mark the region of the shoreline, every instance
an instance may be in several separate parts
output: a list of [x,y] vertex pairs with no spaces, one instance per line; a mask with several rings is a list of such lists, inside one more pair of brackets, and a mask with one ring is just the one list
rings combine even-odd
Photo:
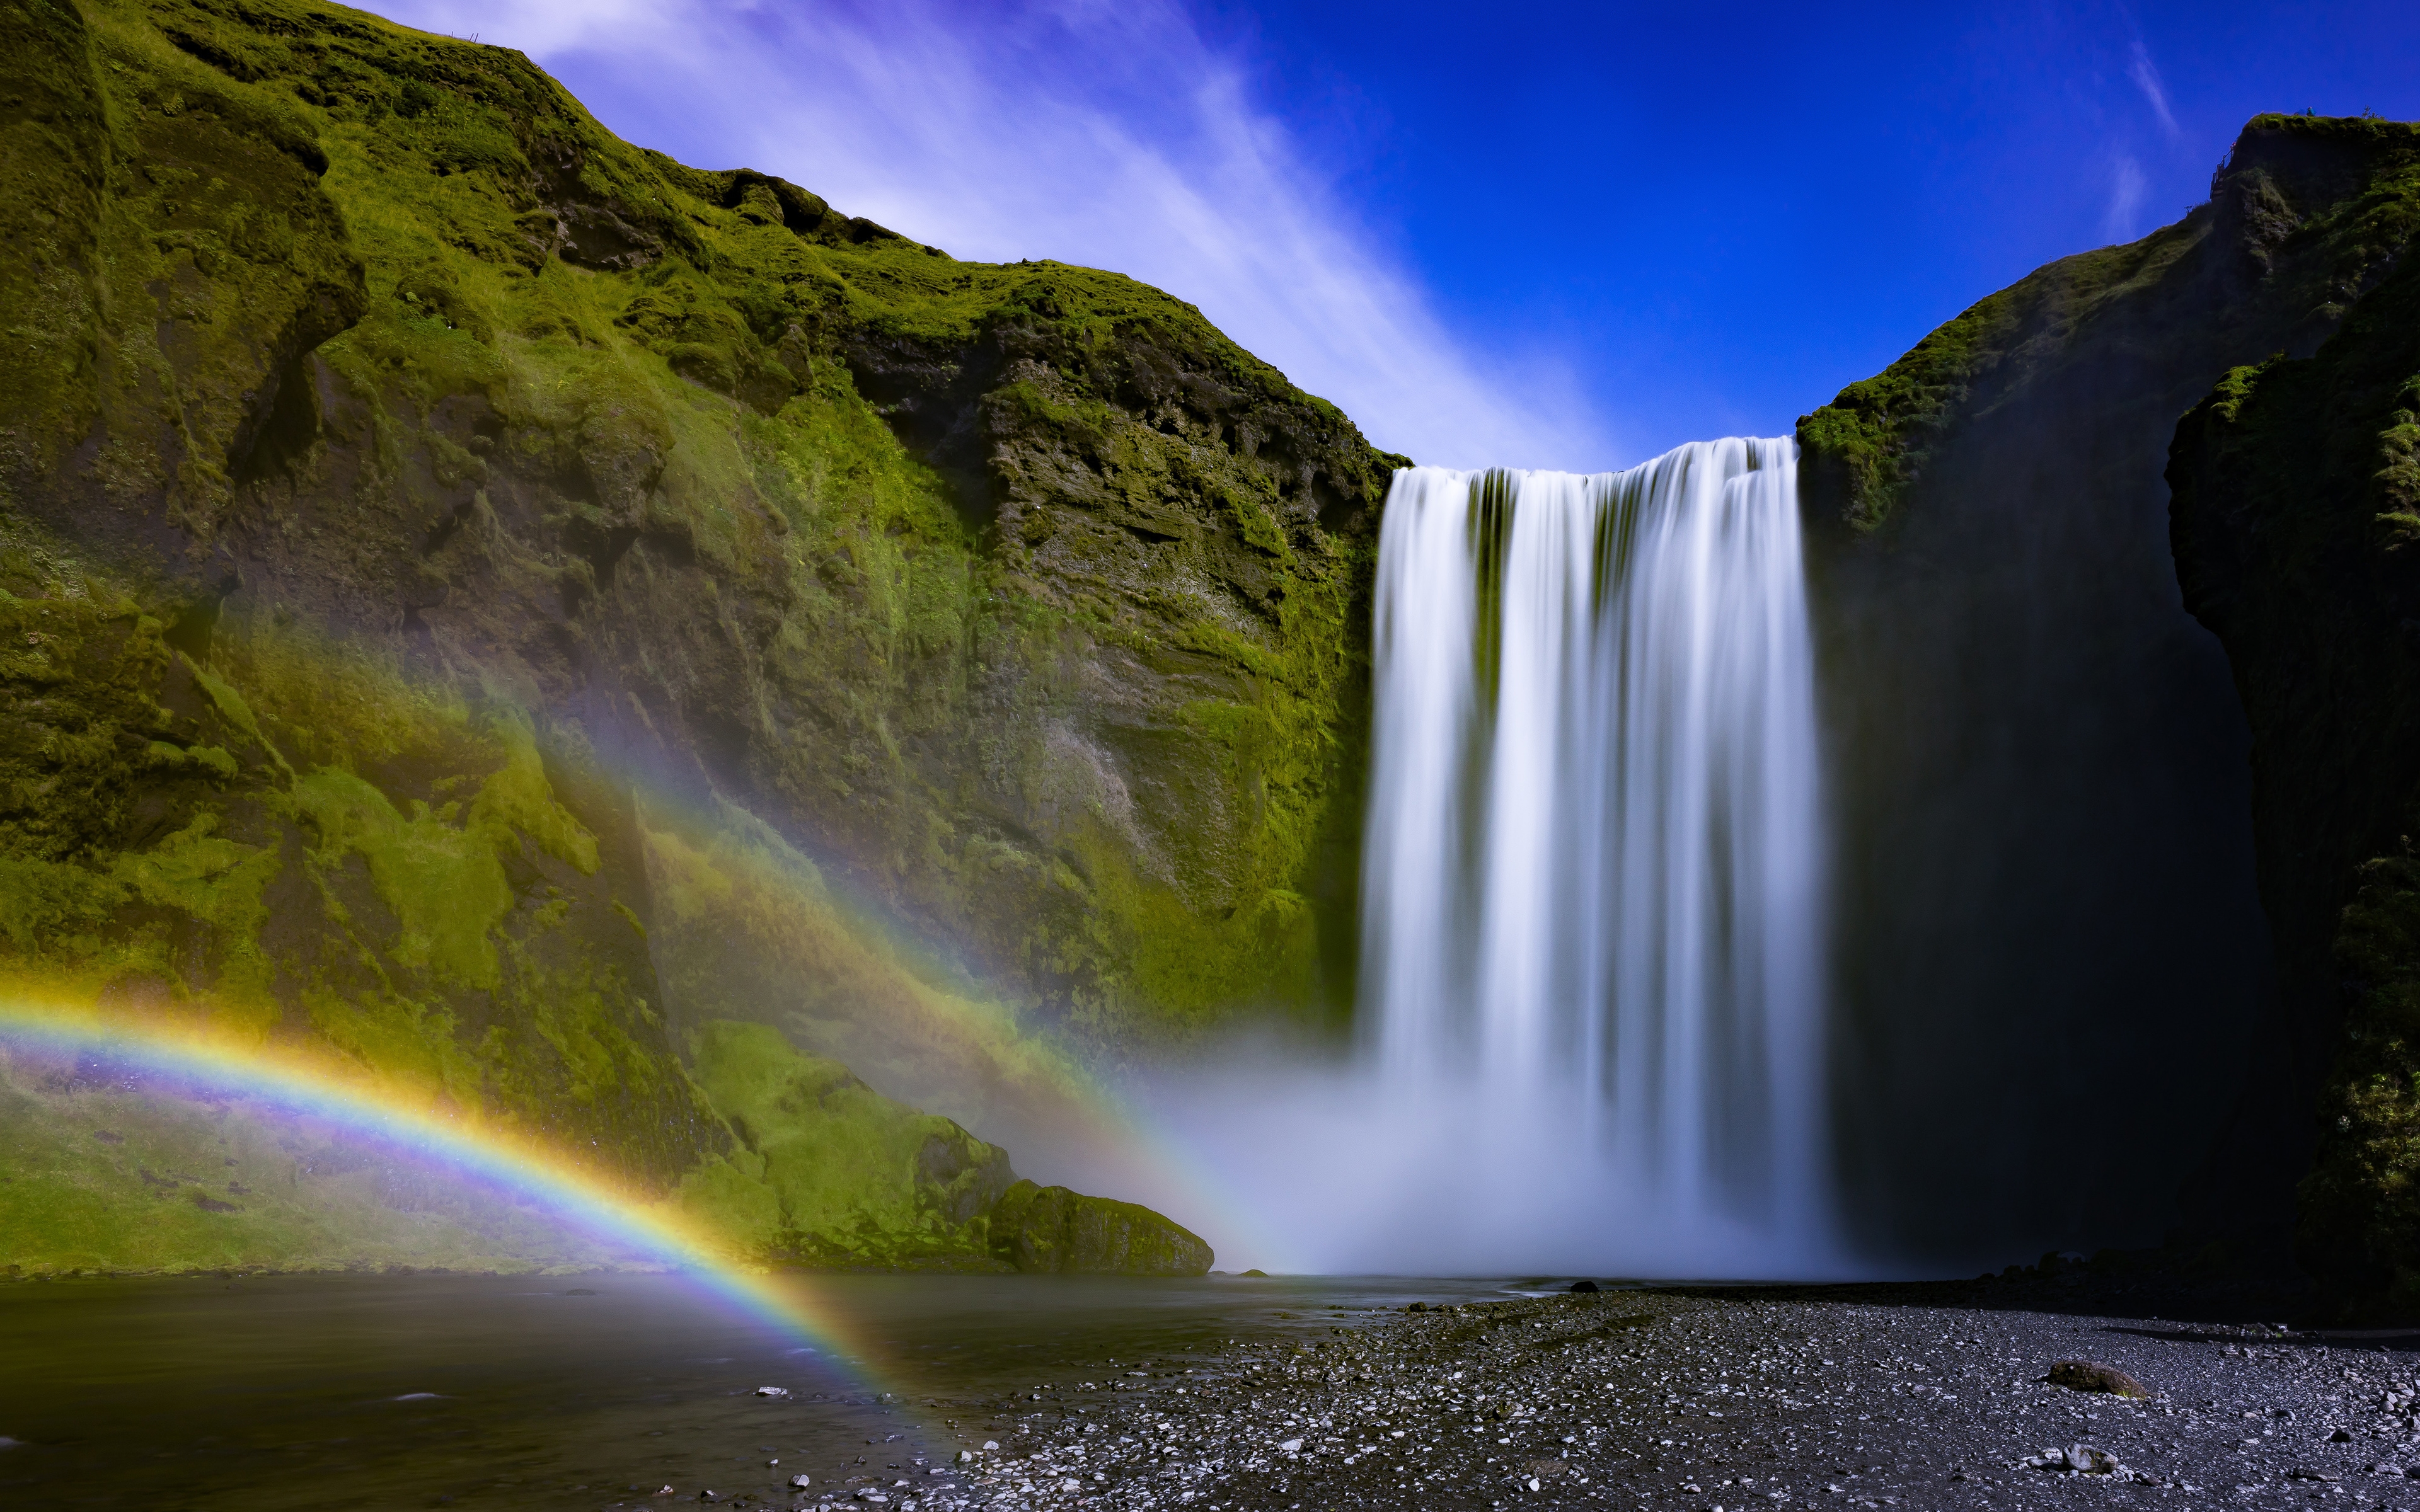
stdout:
[[[1093,1380],[989,1400],[990,1416],[961,1418],[951,1451],[974,1455],[939,1485],[840,1487],[794,1504],[886,1501],[932,1508],[1386,1508],[1619,1505],[1706,1509],[1826,1504],[1916,1508],[2038,1504],[2088,1492],[2097,1505],[2262,1504],[2319,1497],[2346,1505],[2420,1507],[2419,1330],[2322,1335],[2250,1321],[2177,1319],[2179,1310],[2223,1316],[2230,1307],[2104,1308],[2131,1288],[1949,1283],[1775,1288],[1659,1288],[1396,1310],[1311,1340],[1243,1342],[1140,1394]],[[2086,1360],[2133,1376],[2150,1395],[2138,1399],[2053,1384],[2043,1378],[2061,1360]]]

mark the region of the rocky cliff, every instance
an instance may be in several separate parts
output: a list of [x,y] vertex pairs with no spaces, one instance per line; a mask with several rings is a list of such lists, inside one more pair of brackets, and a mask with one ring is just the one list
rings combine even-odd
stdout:
[[[2310,1151],[2310,1112],[2330,1050],[2304,980],[2314,969],[2304,915],[2334,910],[2281,858],[2311,843],[2307,813],[2280,813],[2274,757],[2259,755],[2258,826],[2248,752],[2330,739],[2274,700],[2235,696],[2249,648],[2212,609],[2206,572],[2169,552],[2166,466],[2177,422],[2237,364],[2311,354],[2401,275],[2420,205],[2407,168],[2412,129],[2379,121],[2263,116],[2248,124],[2201,208],[2138,242],[2065,259],[1977,304],[1877,378],[1854,385],[1799,426],[1825,609],[1824,653],[1842,835],[1844,1145],[1874,1229],[1972,1257],[2086,1242],[2155,1243],[2170,1225],[2246,1254],[2284,1233]],[[2329,804],[2330,777],[2313,768],[2291,779],[2301,802]],[[2370,857],[2392,850],[2370,836],[2329,842]],[[1976,1195],[1928,1213],[1917,1205],[1960,1190]]]
[[1348,997],[1367,559],[1391,458],[1178,301],[1119,276],[1059,264],[965,264],[762,173],[696,171],[616,140],[522,56],[301,0],[0,0],[9,64],[0,112],[0,946],[15,977],[115,1012],[207,1017],[223,1031],[313,1042],[458,1107],[587,1148],[651,1191],[769,1160],[688,1051],[722,1020],[753,1020],[902,1095],[1011,1139],[1080,1103],[1085,1064],[1166,1052],[1240,1011],[1318,1020]]
[[2288,1092],[2278,1132],[2310,1170],[2301,1182],[2295,1252],[2342,1318],[2412,1319],[2420,1309],[2420,867],[2411,844],[2420,818],[2420,676],[2412,656],[2420,612],[2420,259],[2408,255],[2420,227],[2420,127],[2366,121],[2304,127],[2361,172],[2357,204],[2369,243],[2387,255],[2345,270],[2336,332],[2306,357],[2277,353],[2228,372],[2177,429],[2169,464],[2176,558],[2188,606],[2226,643],[2251,723],[2261,889],[2276,933],[2286,1059],[2272,1069]]

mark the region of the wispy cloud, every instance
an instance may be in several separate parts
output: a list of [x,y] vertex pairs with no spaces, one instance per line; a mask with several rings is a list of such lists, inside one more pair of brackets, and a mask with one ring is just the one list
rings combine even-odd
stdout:
[[2180,137],[2182,132],[2173,114],[2164,82],[2143,41],[2138,38],[2131,42],[2128,74],[2151,108],[2165,133],[2172,139]]
[[2121,154],[2115,161],[2110,171],[2109,197],[2103,213],[2102,229],[2104,239],[2111,243],[2131,240],[2137,233],[2137,224],[2148,190],[2148,178],[2140,163],[2133,156]]
[[1172,0],[1032,0],[954,6],[932,0],[778,6],[739,0],[389,0],[378,8],[405,23],[514,46],[578,79],[601,116],[629,136],[723,167],[744,163],[799,181],[844,208],[972,259],[1053,258],[1124,271],[1193,302],[1231,335],[1353,416],[1377,443],[1429,462],[1604,468],[1637,459],[1614,455],[1607,428],[1554,364],[1495,359],[1447,328],[1416,277],[1317,173],[1283,125],[1257,104],[1244,66],[1208,42]]

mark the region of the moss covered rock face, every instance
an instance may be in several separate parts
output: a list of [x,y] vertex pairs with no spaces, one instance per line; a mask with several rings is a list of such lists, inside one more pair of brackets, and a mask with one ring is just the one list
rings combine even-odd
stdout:
[[[615,140],[524,57],[299,0],[0,0],[11,76],[0,115],[0,208],[12,253],[0,275],[0,484],[8,651],[0,665],[0,930],[19,973],[147,1011],[231,1014],[253,1033],[312,1038],[466,1106],[584,1142],[659,1191],[716,1162],[765,1161],[683,1068],[685,1028],[726,1017],[778,1024],[811,1049],[874,1055],[884,1088],[955,1112],[1003,1108],[1090,1060],[1167,1054],[1245,1011],[1320,1020],[1350,996],[1362,589],[1390,458],[1175,300],[1115,275],[1055,264],[967,265],[758,173],[696,171]],[[793,971],[803,937],[854,972],[857,1002]],[[758,906],[718,914],[719,888]]]

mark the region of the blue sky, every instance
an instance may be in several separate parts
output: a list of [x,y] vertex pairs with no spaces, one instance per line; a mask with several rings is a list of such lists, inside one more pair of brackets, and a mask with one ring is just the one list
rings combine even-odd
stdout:
[[2144,234],[2198,201],[2242,119],[2268,108],[2420,118],[2420,4],[2389,5],[1627,6],[1497,8],[1342,0],[1287,6],[1235,0],[382,0],[372,8],[405,23],[520,47],[562,77],[612,129],[700,166],[750,165],[800,181],[846,208],[970,258],[1053,257],[1131,272],[1197,303],[1238,339],[1351,412],[1379,442],[1426,461],[1605,469],[1712,434],[1786,432],[1798,414],[1882,366],[1966,304],[2054,257]]

